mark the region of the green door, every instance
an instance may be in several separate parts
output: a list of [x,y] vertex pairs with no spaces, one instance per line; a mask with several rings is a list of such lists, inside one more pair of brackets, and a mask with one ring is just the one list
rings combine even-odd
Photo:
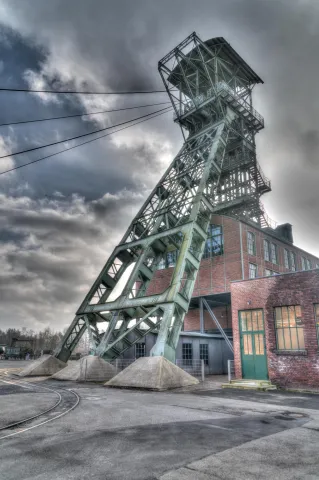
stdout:
[[250,379],[257,379],[261,380],[268,379],[268,374],[265,342],[264,329],[263,312],[260,308],[259,310],[248,310],[239,312],[240,339],[241,345],[242,373],[243,378]]

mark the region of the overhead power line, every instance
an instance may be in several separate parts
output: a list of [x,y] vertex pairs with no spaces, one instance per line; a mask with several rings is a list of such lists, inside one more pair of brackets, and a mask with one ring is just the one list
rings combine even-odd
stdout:
[[0,172],[0,175],[2,175],[27,166],[44,160],[49,158],[71,150],[89,143],[91,143],[102,138],[106,137],[134,126],[141,123],[148,121],[154,118],[169,112],[172,111],[172,107],[169,107],[169,109],[160,113],[155,114],[154,113],[152,117],[137,121],[131,125],[126,126],[109,133],[102,135],[93,139],[87,140],[71,147],[68,147],[58,152],[53,153],[27,163],[12,168],[2,172]]
[[42,90],[34,89],[12,88],[0,88],[0,91],[9,92],[16,92],[35,93],[58,94],[72,94],[95,95],[116,95],[139,94],[143,94],[164,93],[168,92],[165,90],[161,90],[139,91],[129,91],[109,92],[105,92],[83,91],[61,90]]
[[106,127],[87,133],[68,138],[48,144],[27,149],[14,152],[4,155],[0,156],[0,159],[7,158],[12,156],[26,153],[44,148],[60,144],[68,141],[75,140],[87,136],[102,132],[103,131],[108,130],[115,127],[127,124],[133,121],[148,117],[155,113],[159,113],[172,107],[166,107],[157,111],[123,122],[122,122],[112,126]]
[[6,126],[22,124],[41,122],[55,120],[71,118],[88,116],[107,113],[116,112],[134,109],[149,107],[172,103],[168,101],[167,102],[163,102],[152,104],[143,105],[116,109],[106,110],[95,112],[86,113],[61,116],[45,118],[40,119],[24,120],[12,122],[4,123],[0,124],[0,126]]

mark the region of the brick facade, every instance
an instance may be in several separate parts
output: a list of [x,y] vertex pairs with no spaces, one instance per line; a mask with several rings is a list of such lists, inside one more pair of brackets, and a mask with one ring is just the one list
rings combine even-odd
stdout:
[[[228,306],[223,306],[212,308],[212,309],[220,324],[224,329],[228,329],[232,328],[231,308],[228,304]],[[198,309],[189,310],[185,318],[184,325],[184,331],[193,331],[199,330],[200,316]],[[204,310],[204,328],[205,332],[211,332],[216,330],[216,326],[212,319],[207,310]]]
[[[265,268],[278,273],[290,272],[284,265],[284,248],[296,255],[296,269],[301,271],[301,257],[303,256],[311,261],[311,267],[315,268],[319,261],[317,257],[307,253],[288,242],[282,240],[266,231],[251,224],[239,221],[229,217],[214,215],[211,220],[211,224],[221,225],[223,230],[223,255],[202,259],[196,280],[192,297],[196,297],[221,293],[230,292],[232,281],[249,278],[249,263],[257,264],[257,273],[259,277],[265,276]],[[173,271],[173,267],[157,271],[146,293],[153,294],[162,292],[169,286]],[[199,330],[199,310],[189,311],[185,318],[184,327],[185,331]],[[264,238],[277,246],[278,265],[264,259]],[[247,231],[255,234],[256,246],[256,255],[249,255],[247,245]],[[230,327],[230,319],[228,319],[227,326],[218,310],[213,310],[224,328]],[[205,315],[205,330],[211,330],[211,319]]]
[[[234,342],[234,353],[236,377],[242,378],[238,311],[243,310],[262,308],[264,313],[264,323],[269,379],[274,383],[281,386],[300,386],[319,387],[319,359],[318,344],[314,313],[314,304],[319,302],[319,269],[310,271],[293,273],[245,281],[235,282],[231,284],[233,338]],[[304,333],[306,352],[296,352],[290,354],[277,351],[274,316],[274,307],[300,304],[302,313],[302,322]]]

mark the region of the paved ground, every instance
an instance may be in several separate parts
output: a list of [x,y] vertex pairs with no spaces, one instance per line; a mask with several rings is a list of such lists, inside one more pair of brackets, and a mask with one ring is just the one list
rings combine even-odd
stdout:
[[0,360],[0,372],[3,370],[20,368],[19,369],[23,368],[29,364],[30,363],[30,359],[29,361],[23,360]]
[[204,390],[199,388],[198,390],[192,392],[192,393],[200,396],[209,397],[217,399],[220,399],[221,402],[225,399],[241,400],[246,401],[251,401],[276,405],[283,405],[289,407],[295,407],[319,410],[319,394],[311,394],[295,392],[284,392],[284,391],[273,393],[275,392],[261,392],[248,390],[226,389]]
[[[112,389],[96,385],[36,379],[24,380],[12,380],[0,376],[0,416],[3,425],[30,412],[42,412],[45,406],[50,407],[55,402],[53,393],[45,392],[43,388],[74,390],[80,397],[80,404],[68,414],[40,426],[23,431],[24,427],[12,431],[15,435],[1,439],[4,434],[0,431],[0,480],[158,480],[259,479],[319,479],[319,396],[277,392],[266,393],[246,391],[219,390],[215,381],[212,389],[207,390],[207,383],[201,391],[197,388],[192,392],[163,392],[159,393]],[[21,385],[11,385],[17,381]]]

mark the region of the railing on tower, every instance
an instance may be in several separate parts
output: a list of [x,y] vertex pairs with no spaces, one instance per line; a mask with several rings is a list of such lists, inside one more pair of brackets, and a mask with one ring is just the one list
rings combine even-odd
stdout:
[[180,110],[178,116],[175,112],[173,115],[174,120],[199,107],[209,100],[212,100],[219,95],[224,98],[231,97],[230,101],[232,101],[237,104],[237,108],[240,108],[249,113],[259,122],[260,128],[264,128],[264,118],[243,98],[237,95],[235,91],[226,83],[226,82],[222,81],[217,83],[214,87],[209,88],[206,93],[207,94],[202,93],[194,98],[194,100],[189,99],[189,100],[183,103],[180,103]]

